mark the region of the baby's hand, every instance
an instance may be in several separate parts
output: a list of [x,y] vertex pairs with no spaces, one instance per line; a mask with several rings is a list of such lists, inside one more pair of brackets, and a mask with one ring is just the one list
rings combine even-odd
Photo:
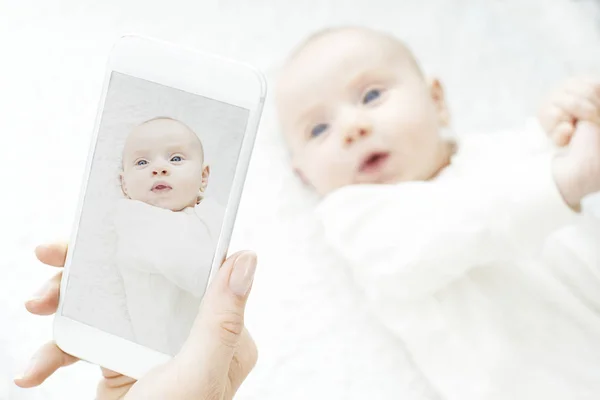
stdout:
[[554,177],[558,188],[566,202],[572,207],[576,209],[580,206],[581,200],[588,195],[600,191],[600,125],[585,121],[580,121],[577,125],[566,153],[556,157],[553,166]]
[[564,146],[568,144],[573,136],[576,126],[579,121],[588,121],[600,124],[600,78],[584,78],[580,77],[569,80],[558,88],[543,104],[539,111],[539,120],[543,128],[557,146]]

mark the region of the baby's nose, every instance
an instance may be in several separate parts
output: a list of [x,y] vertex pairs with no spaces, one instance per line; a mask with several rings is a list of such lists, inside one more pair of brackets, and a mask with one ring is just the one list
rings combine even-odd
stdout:
[[153,173],[154,176],[158,176],[159,175],[164,176],[169,175],[169,172],[167,168],[160,168],[158,169],[154,169],[152,173]]
[[354,128],[349,130],[346,135],[344,139],[344,144],[346,145],[350,145],[359,139],[365,137],[369,135],[371,131],[370,128],[363,126],[364,127]]

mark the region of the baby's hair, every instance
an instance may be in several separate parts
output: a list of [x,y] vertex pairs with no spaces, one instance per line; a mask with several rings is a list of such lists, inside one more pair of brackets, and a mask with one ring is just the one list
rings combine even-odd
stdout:
[[139,125],[142,125],[151,122],[159,120],[168,120],[176,122],[181,124],[185,126],[190,130],[192,129],[187,125],[181,121],[172,117],[166,116],[158,116],[150,119],[146,120]]
[[342,26],[330,27],[321,29],[308,36],[295,47],[285,60],[285,64],[289,63],[301,53],[310,44],[322,38],[332,34],[355,31],[358,32],[368,32],[379,36],[390,41],[404,50],[410,62],[423,77],[422,69],[412,52],[406,44],[394,36],[382,31],[356,25],[344,25]]
[[197,140],[199,145],[200,145],[201,152],[203,159],[205,156],[204,147],[202,142],[196,133],[186,124],[179,120],[172,117],[166,116],[158,116],[150,119],[146,120],[140,124],[139,123],[140,126],[154,121],[165,120],[167,120],[175,122],[182,125],[183,126],[192,133]]

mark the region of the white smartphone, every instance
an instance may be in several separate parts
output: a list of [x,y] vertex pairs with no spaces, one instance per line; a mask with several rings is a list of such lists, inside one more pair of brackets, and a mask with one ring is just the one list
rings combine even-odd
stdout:
[[137,379],[151,368],[166,361],[177,353],[187,336],[205,290],[226,255],[266,95],[266,82],[262,73],[244,64],[151,39],[135,36],[124,36],[116,43],[111,52],[73,231],[62,278],[59,304],[54,323],[54,340],[66,353]]

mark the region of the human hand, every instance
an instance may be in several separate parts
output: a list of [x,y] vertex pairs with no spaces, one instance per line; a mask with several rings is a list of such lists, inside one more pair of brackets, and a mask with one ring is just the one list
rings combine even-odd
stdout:
[[559,146],[565,146],[569,143],[575,132],[576,125],[580,121],[588,121],[600,124],[600,78],[591,78],[577,77],[567,81],[556,89],[542,105],[539,110],[538,116],[540,123],[553,142]]
[[575,209],[579,208],[582,199],[588,195],[600,191],[600,125],[585,121],[580,121],[577,125],[568,148],[565,153],[557,156],[554,160],[553,169],[555,181],[559,190],[568,204]]
[[[256,256],[250,252],[241,252],[233,255],[226,260],[216,275],[203,299],[201,307],[188,339],[179,353],[167,363],[152,370],[138,381],[102,368],[102,378],[97,389],[97,400],[170,399],[174,400],[223,399],[230,400],[253,368],[257,360],[257,347],[244,326],[244,309],[252,283],[256,264]],[[78,360],[59,349],[54,342],[49,342],[38,350],[25,373],[14,381],[19,386],[25,388],[39,385],[59,368],[73,364]],[[39,290],[33,299],[26,302],[26,307],[32,314],[49,315],[54,313],[58,305],[61,271]],[[67,245],[57,244],[48,246],[41,246],[36,249],[37,258],[45,264],[57,267],[64,265],[67,249]]]

